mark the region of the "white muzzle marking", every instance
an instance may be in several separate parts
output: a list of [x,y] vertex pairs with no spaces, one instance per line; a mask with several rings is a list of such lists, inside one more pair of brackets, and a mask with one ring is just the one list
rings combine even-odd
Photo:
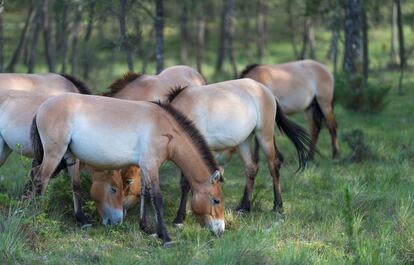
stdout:
[[225,230],[225,222],[222,220],[213,220],[209,223],[209,227],[212,232],[217,236],[221,236],[224,232]]

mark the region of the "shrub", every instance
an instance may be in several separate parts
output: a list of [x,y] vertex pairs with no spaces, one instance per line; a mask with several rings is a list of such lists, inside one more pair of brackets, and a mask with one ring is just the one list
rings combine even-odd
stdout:
[[[363,77],[361,75],[357,75],[352,78],[344,73],[335,76],[335,97],[345,108],[350,109],[355,111],[366,112],[378,112],[384,109],[387,103],[386,99],[391,87],[390,83],[385,83],[368,80],[365,82]],[[356,86],[362,87],[359,91],[356,91],[352,88]]]

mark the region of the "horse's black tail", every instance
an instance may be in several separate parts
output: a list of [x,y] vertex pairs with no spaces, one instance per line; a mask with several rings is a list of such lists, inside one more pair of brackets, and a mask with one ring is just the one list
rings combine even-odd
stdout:
[[64,77],[73,83],[77,89],[78,89],[79,93],[84,94],[92,94],[91,90],[86,86],[86,84],[73,76],[64,74],[59,74]]
[[298,157],[299,166],[298,171],[304,169],[306,165],[310,158],[309,153],[309,148],[311,141],[309,135],[304,128],[300,126],[292,121],[288,119],[282,110],[278,102],[276,101],[277,104],[276,121],[277,126],[281,132],[281,133],[286,135],[291,141],[294,144],[297,151]]
[[[44,151],[43,146],[38,129],[36,121],[36,115],[35,115],[32,121],[31,127],[31,131],[30,133],[33,151],[34,156],[32,165],[40,165],[43,161]],[[56,176],[60,171],[68,167],[68,165],[65,159],[62,159],[52,175],[52,177]]]

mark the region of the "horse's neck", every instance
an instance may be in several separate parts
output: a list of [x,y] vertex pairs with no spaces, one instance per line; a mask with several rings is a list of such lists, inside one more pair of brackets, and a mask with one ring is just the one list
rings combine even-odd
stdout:
[[178,139],[173,146],[173,156],[171,159],[181,170],[184,175],[190,184],[193,193],[201,189],[204,185],[209,179],[210,175],[209,169],[207,165],[199,151],[193,143],[186,137],[179,137],[183,139]]

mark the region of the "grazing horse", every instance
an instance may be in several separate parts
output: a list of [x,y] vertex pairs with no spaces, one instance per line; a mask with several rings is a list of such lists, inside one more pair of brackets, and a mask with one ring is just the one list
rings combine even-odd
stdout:
[[68,75],[63,75],[51,73],[43,74],[31,74],[9,73],[0,73],[0,90],[20,90],[27,91],[36,92],[49,95],[56,95],[69,92],[73,93],[90,94],[91,93],[84,83],[72,76]]
[[[202,75],[192,68],[184,65],[180,65],[167,68],[157,75],[138,74],[131,72],[127,73],[122,77],[113,82],[109,87],[110,91],[103,95],[117,98],[140,101],[166,100],[165,97],[171,86],[181,87],[188,86],[200,86],[205,84],[205,80]],[[100,179],[98,175],[106,175],[105,180],[119,178],[125,174],[129,176],[129,180],[135,182],[124,190],[124,206],[126,210],[131,208],[136,204],[140,197],[135,195],[137,190],[134,185],[140,185],[140,179],[139,168],[132,166],[119,170],[112,170],[109,172],[91,172],[93,179]],[[102,188],[92,188],[91,195],[95,200],[99,212],[104,213],[101,206],[102,204],[98,202],[103,196],[99,194]],[[110,205],[118,205],[117,207],[106,206],[108,214],[104,216],[101,214],[104,219],[119,207],[119,204],[114,203]],[[112,181],[118,190],[122,188],[120,181]],[[102,187],[98,182],[95,187]],[[107,186],[107,181],[103,183]]]
[[[31,133],[36,159],[40,165],[33,169],[36,194],[44,193],[51,175],[63,158],[72,160],[76,158],[98,169],[107,169],[120,168],[132,165],[137,165],[141,167],[143,197],[150,197],[156,210],[157,234],[166,245],[171,241],[165,226],[163,205],[159,181],[159,168],[165,160],[171,160],[184,172],[193,194],[191,205],[193,212],[200,223],[208,227],[217,235],[223,234],[225,228],[223,200],[220,181],[222,178],[215,160],[203,137],[192,123],[185,116],[168,104],[149,102],[136,102],[96,96],[89,96],[73,94],[66,94],[51,98],[40,106],[33,120]],[[140,226],[144,231],[148,231],[147,219],[146,200],[142,198],[141,203]],[[79,170],[74,163],[69,171],[79,178]],[[118,212],[114,221],[118,222],[122,220],[123,212]],[[80,207],[80,199],[74,205]]]
[[90,172],[92,176],[92,183],[90,191],[91,198],[95,203],[98,212],[104,225],[111,223],[116,217],[116,212],[123,211],[125,216],[128,210],[137,205],[140,199],[141,191],[141,182],[140,169],[136,166],[132,166],[119,170],[100,170],[88,166]]
[[[251,139],[255,137],[266,156],[269,170],[273,179],[274,201],[273,211],[282,211],[282,199],[279,178],[279,172],[280,162],[277,156],[274,135],[275,120],[280,130],[288,136],[297,149],[300,169],[305,166],[307,159],[307,148],[310,140],[305,130],[287,119],[280,108],[270,90],[262,84],[251,79],[240,79],[207,85],[202,87],[174,88],[167,97],[173,106],[187,115],[194,122],[206,139],[209,147],[215,152],[237,147],[243,161],[246,178],[246,184],[243,197],[237,211],[250,211],[250,200],[258,167],[252,156],[250,145]],[[185,217],[185,210],[187,197],[189,190],[188,183],[182,178],[182,195],[179,209],[174,224],[181,224]]]
[[112,83],[109,87],[110,91],[103,95],[123,99],[145,101],[150,101],[165,100],[165,96],[171,87],[175,86],[179,87],[190,86],[201,86],[206,84],[205,80],[201,74],[191,67],[183,65],[178,65],[167,68],[157,75],[138,74],[131,72],[127,73],[121,78]]
[[247,67],[242,73],[240,78],[251,78],[265,85],[270,88],[273,94],[278,100],[283,111],[288,114],[304,111],[309,122],[311,135],[310,155],[312,159],[316,151],[316,145],[323,120],[325,120],[331,137],[332,149],[333,158],[338,158],[340,153],[337,138],[337,126],[335,117],[333,113],[334,83],[333,76],[325,65],[312,60],[302,60],[282,64],[272,65],[264,65],[254,64]]

